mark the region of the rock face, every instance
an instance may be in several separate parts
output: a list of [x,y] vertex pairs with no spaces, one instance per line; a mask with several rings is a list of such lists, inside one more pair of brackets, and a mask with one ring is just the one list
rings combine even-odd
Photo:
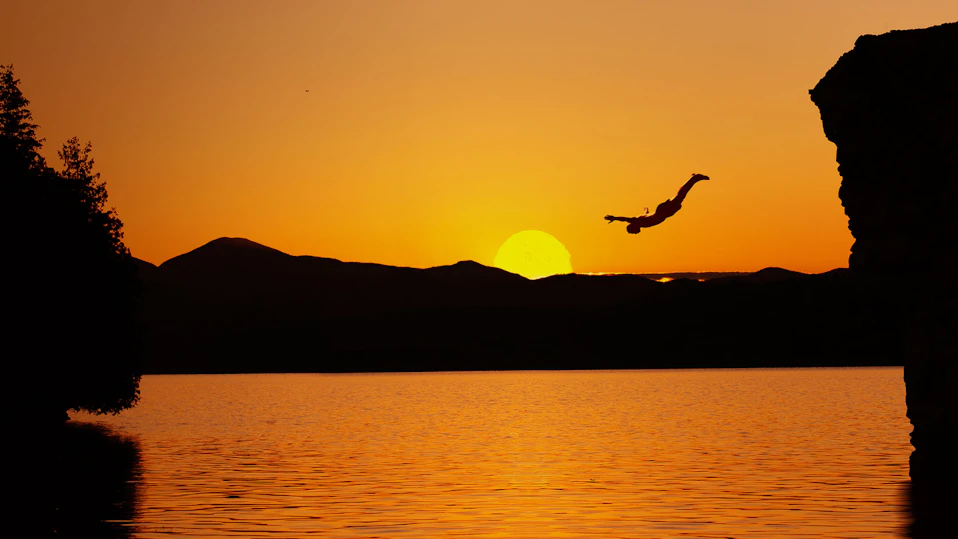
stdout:
[[916,535],[955,509],[956,489],[958,386],[958,297],[955,279],[958,275],[958,22],[925,29],[897,31],[878,36],[866,35],[858,39],[853,50],[843,55],[809,94],[821,113],[825,134],[836,146],[842,184],[839,192],[855,241],[850,259],[851,271],[868,282],[895,283],[887,308],[899,311],[909,417],[913,425],[911,470]]

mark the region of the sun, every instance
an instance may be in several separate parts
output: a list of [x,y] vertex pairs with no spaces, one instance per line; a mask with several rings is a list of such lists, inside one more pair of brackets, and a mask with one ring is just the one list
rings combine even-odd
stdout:
[[536,230],[526,230],[513,235],[502,244],[497,253],[494,260],[495,267],[533,279],[559,274],[565,274],[572,273],[571,255],[562,243],[550,234]]

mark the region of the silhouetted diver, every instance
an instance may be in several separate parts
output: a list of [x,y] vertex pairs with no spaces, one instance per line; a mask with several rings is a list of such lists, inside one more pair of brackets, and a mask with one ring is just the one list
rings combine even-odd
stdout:
[[675,198],[667,200],[659,204],[652,215],[648,215],[648,208],[645,208],[646,215],[635,217],[620,217],[609,215],[604,217],[611,223],[615,221],[624,221],[629,223],[626,230],[631,234],[635,234],[639,233],[641,228],[651,227],[659,224],[676,213],[681,208],[681,204],[693,185],[697,182],[710,179],[709,177],[701,174],[693,174],[691,178],[680,188]]

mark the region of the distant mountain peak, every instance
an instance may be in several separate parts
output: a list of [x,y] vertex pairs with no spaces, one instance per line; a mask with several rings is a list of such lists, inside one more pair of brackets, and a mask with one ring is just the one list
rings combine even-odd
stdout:
[[714,279],[716,283],[735,282],[762,283],[769,283],[790,280],[809,276],[809,274],[785,269],[778,267],[767,267],[753,273],[725,277]]
[[471,260],[462,260],[464,261],[459,261],[453,264],[437,266],[432,267],[427,269],[445,269],[449,268],[466,269],[497,269],[479,263]]
[[525,277],[520,276],[497,267],[487,266],[472,260],[463,260],[450,265],[439,266],[428,268],[427,271],[465,275],[480,276],[493,276],[497,278],[515,278],[526,281]]
[[221,237],[188,252],[170,259],[159,266],[168,269],[172,266],[180,266],[184,264],[200,264],[208,266],[210,264],[224,264],[228,266],[234,263],[237,257],[247,261],[251,256],[255,259],[261,259],[265,254],[268,260],[277,256],[288,257],[291,256],[280,251],[244,238]]
[[796,277],[808,275],[804,273],[786,269],[779,267],[766,267],[751,275],[756,276],[787,278]]
[[498,269],[496,268],[489,267],[472,260],[463,260],[452,264],[453,267],[468,268],[475,268]]
[[277,250],[263,245],[245,238],[235,237],[220,237],[209,242],[202,247],[213,246],[225,246],[241,248],[248,248],[273,251]]

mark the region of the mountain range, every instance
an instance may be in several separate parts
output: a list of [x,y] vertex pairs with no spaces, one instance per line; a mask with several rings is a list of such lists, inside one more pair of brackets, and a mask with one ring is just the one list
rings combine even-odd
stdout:
[[894,364],[893,344],[882,338],[895,319],[877,296],[844,269],[811,275],[771,267],[754,273],[669,274],[669,283],[655,280],[666,275],[560,275],[534,280],[469,261],[424,270],[308,256],[293,256],[246,239],[220,238],[157,266],[136,259],[142,284],[141,313],[145,373],[307,372],[634,368],[736,367],[867,365]]

